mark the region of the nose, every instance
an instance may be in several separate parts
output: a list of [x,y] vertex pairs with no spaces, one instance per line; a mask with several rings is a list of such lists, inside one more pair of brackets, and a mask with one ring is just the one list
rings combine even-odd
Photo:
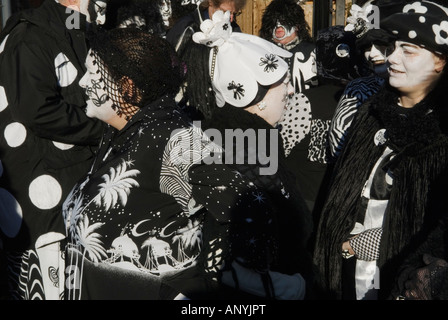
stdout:
[[399,47],[396,47],[393,51],[387,58],[388,63],[391,64],[395,64],[399,63],[397,61],[399,53]]
[[87,85],[86,86],[87,82],[87,71],[80,80],[79,82],[79,86],[84,89],[85,89]]
[[98,14],[97,17],[96,21],[97,25],[104,25],[106,20],[106,16],[104,15]]
[[384,57],[380,50],[378,50],[378,48],[374,45],[372,45],[370,53],[370,57],[376,57],[380,56]]

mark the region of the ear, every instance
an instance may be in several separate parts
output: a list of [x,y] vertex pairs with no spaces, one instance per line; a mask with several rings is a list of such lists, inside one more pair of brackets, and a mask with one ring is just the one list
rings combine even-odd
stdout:
[[120,93],[126,102],[134,98],[134,97],[137,93],[137,91],[133,82],[129,77],[125,76],[123,76],[118,82],[118,88]]
[[442,55],[436,54],[434,58],[435,60],[435,71],[438,73],[440,73],[444,68],[447,62],[447,57],[444,55]]

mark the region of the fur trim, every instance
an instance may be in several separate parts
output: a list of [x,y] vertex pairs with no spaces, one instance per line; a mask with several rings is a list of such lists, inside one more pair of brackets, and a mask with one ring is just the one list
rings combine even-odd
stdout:
[[[382,153],[385,147],[376,147],[373,142],[374,135],[379,130],[385,128],[390,132],[388,146],[398,153],[391,163],[394,175],[394,181],[383,227],[383,234],[380,250],[380,259],[378,263],[381,268],[381,292],[387,292],[396,268],[404,255],[421,241],[420,236],[424,237],[424,232],[448,206],[447,200],[443,193],[448,187],[448,137],[440,133],[438,114],[437,110],[443,101],[435,98],[437,94],[431,95],[414,110],[408,111],[404,120],[397,121],[399,114],[392,104],[394,93],[387,87],[373,99],[361,106],[352,124],[346,146],[336,163],[328,195],[321,215],[316,238],[314,262],[319,269],[322,278],[318,286],[333,298],[341,298],[341,271],[342,265],[341,248],[342,242],[346,241],[360,213],[361,203],[360,193],[373,166]],[[434,113],[427,113],[430,105]],[[411,139],[405,134],[412,134]]]

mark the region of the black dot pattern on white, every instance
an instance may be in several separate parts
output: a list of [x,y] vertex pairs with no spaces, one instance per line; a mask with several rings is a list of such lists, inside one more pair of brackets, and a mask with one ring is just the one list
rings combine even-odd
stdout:
[[310,132],[311,122],[311,105],[307,97],[302,93],[296,93],[289,98],[288,105],[283,118],[279,124],[280,128],[280,132],[284,145],[285,155],[288,156],[293,147],[297,144]]

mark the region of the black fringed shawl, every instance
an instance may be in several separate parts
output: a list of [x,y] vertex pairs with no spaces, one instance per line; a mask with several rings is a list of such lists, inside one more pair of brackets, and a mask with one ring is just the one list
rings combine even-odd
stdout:
[[[447,178],[448,156],[448,137],[441,132],[446,132],[440,124],[447,125],[446,119],[440,116],[439,108],[448,108],[441,99],[443,90],[435,90],[413,108],[405,110],[397,105],[397,95],[388,85],[361,107],[352,125],[350,134],[346,146],[337,162],[324,207],[321,213],[315,242],[314,262],[319,271],[318,289],[327,294],[324,298],[341,299],[341,267],[342,263],[341,250],[342,243],[346,241],[357,219],[361,203],[361,191],[375,163],[382,154],[386,145],[398,153],[390,164],[394,177],[392,189],[383,224],[383,234],[380,247],[380,259],[378,263],[380,270],[380,298],[388,295],[395,271],[403,257],[414,250],[439,215],[448,213],[448,197]],[[375,132],[385,127],[389,140],[381,147],[377,147],[373,144]]]
[[[311,272],[311,255],[305,249],[313,228],[311,215],[300,193],[296,188],[295,181],[286,166],[283,148],[283,143],[279,140],[277,145],[279,149],[273,150],[278,157],[278,171],[271,175],[259,175],[260,163],[248,164],[247,155],[251,153],[258,154],[256,145],[245,145],[245,163],[234,162],[233,167],[252,181],[259,187],[266,191],[273,202],[276,211],[280,230],[279,236],[280,240],[280,258],[278,271],[290,274],[300,271],[304,277]],[[222,108],[215,108],[212,118],[202,124],[203,130],[213,128],[219,130],[224,138],[226,129],[240,129],[244,131],[254,129],[257,133],[257,144],[260,139],[266,139],[267,150],[270,150],[269,143],[269,135],[261,138],[258,129],[275,129],[262,118],[243,109],[227,105]],[[280,190],[284,188],[289,195],[286,199]],[[237,145],[237,151],[243,151]],[[281,139],[280,134],[277,139]]]

